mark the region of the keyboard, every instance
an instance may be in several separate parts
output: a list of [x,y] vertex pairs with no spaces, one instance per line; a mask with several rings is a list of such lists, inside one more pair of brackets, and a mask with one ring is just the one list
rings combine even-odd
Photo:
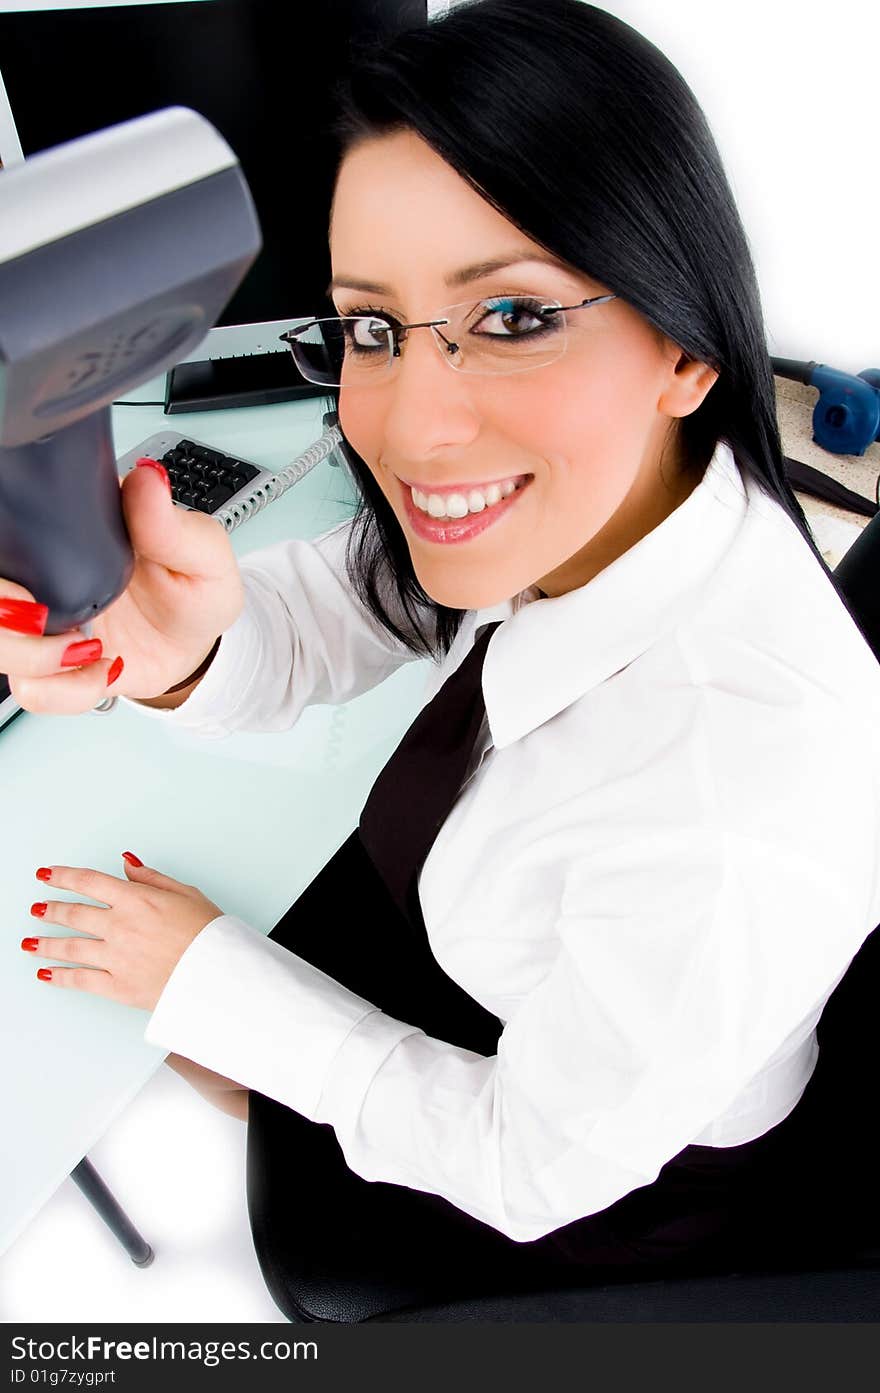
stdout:
[[147,456],[162,462],[168,473],[174,502],[185,507],[211,514],[233,502],[239,493],[249,494],[262,474],[267,479],[273,477],[273,471],[264,469],[254,463],[174,431],[163,431],[147,438],[117,459],[117,471],[122,476],[135,467],[137,458]]

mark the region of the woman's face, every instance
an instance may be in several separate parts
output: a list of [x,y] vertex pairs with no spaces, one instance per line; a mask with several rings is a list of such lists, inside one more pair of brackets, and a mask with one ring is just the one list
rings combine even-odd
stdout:
[[[662,520],[693,490],[699,478],[683,479],[671,434],[677,418],[697,408],[717,375],[705,365],[692,360],[621,299],[567,313],[567,346],[562,358],[531,371],[491,377],[453,370],[442,358],[431,328],[411,329],[387,379],[365,389],[340,390],[339,415],[344,434],[369,467],[404,531],[420,585],[436,603],[465,610],[492,606],[535,584],[550,597],[580,587]],[[336,313],[384,309],[406,324],[432,319],[443,306],[492,295],[535,294],[570,307],[609,288],[552,258],[485,201],[417,135],[406,131],[363,142],[348,153],[339,169],[329,230]],[[478,515],[491,524],[464,540],[454,540],[458,524],[451,518],[428,538],[412,515],[411,487],[442,496],[523,480],[524,485]],[[518,263],[452,287],[447,282],[460,268],[495,259]]]

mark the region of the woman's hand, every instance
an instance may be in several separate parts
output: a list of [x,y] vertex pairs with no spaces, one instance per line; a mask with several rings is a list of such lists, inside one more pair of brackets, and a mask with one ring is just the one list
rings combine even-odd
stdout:
[[50,968],[52,986],[95,993],[129,1006],[152,1011],[180,957],[204,926],[225,912],[193,886],[182,883],[146,866],[135,866],[125,861],[126,881],[92,869],[51,865],[47,885],[80,894],[101,902],[100,906],[72,901],[45,900],[45,913],[34,915],[46,923],[92,936],[67,938],[57,934],[23,940],[22,945],[35,943],[34,955],[75,965]]
[[[132,469],[120,482],[122,508],[136,563],[127,588],[93,621],[90,641],[80,628],[49,637],[42,632],[49,613],[39,597],[11,580],[0,578],[0,673],[6,674],[12,696],[22,709],[38,714],[72,715],[89,711],[109,694],[151,699],[187,678],[202,662],[215,643],[244,610],[245,593],[236,557],[226,530],[209,515],[175,506],[162,478],[165,469],[146,465]],[[92,651],[75,653],[64,666],[61,660],[69,646],[89,641]],[[108,688],[111,666],[119,655],[124,668]]]

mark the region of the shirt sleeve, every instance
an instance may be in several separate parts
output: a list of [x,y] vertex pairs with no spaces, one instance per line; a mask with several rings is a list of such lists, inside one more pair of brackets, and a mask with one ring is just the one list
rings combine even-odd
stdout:
[[869,932],[863,873],[847,883],[854,866],[827,870],[790,847],[691,828],[647,835],[577,862],[566,878],[557,923],[560,951],[548,973],[506,1022],[496,1055],[488,1058],[449,1044],[383,1013],[231,915],[212,922],[184,953],[155,1008],[144,1037],[235,1079],[318,1122],[332,1124],[349,1167],[360,1176],[434,1193],[516,1241],[530,1241],[607,1207],[635,1188],[651,1183],[664,1165],[734,1101],[804,1018],[828,995]]
[[[348,519],[313,540],[289,539],[243,556],[239,565],[246,599],[242,613],[224,633],[210,667],[189,697],[179,707],[164,709],[145,706],[123,695],[119,698],[138,713],[211,740],[239,731],[270,732],[289,730],[309,704],[343,704],[382,682],[404,663],[420,657],[376,620],[356,595],[346,574],[345,551],[352,524]],[[384,597],[394,621],[408,633],[414,630],[389,585],[386,572]],[[434,630],[429,607],[418,607],[419,619],[430,641]]]

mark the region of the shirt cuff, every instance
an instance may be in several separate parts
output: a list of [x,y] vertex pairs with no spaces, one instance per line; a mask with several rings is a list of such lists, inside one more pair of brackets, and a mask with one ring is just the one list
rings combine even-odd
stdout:
[[209,667],[189,697],[177,707],[161,708],[145,706],[131,698],[120,694],[119,700],[142,715],[162,720],[168,725],[188,730],[206,738],[221,738],[233,733],[236,728],[229,718],[242,706],[250,686],[262,669],[263,643],[257,613],[259,603],[250,596],[248,574],[240,568],[245,594],[245,607],[235,621],[222,635],[218,649]]
[[[386,1024],[374,1031],[359,1058],[358,1085],[365,1091],[370,1077],[396,1042],[414,1028],[387,1017],[376,1007],[238,917],[224,913],[204,927],[178,960],[147,1023],[143,1038],[274,1099],[312,1120],[318,1120],[319,1102],[334,1059],[346,1037],[366,1017],[373,1015]],[[347,1099],[346,1111],[354,1105],[354,1098]]]

